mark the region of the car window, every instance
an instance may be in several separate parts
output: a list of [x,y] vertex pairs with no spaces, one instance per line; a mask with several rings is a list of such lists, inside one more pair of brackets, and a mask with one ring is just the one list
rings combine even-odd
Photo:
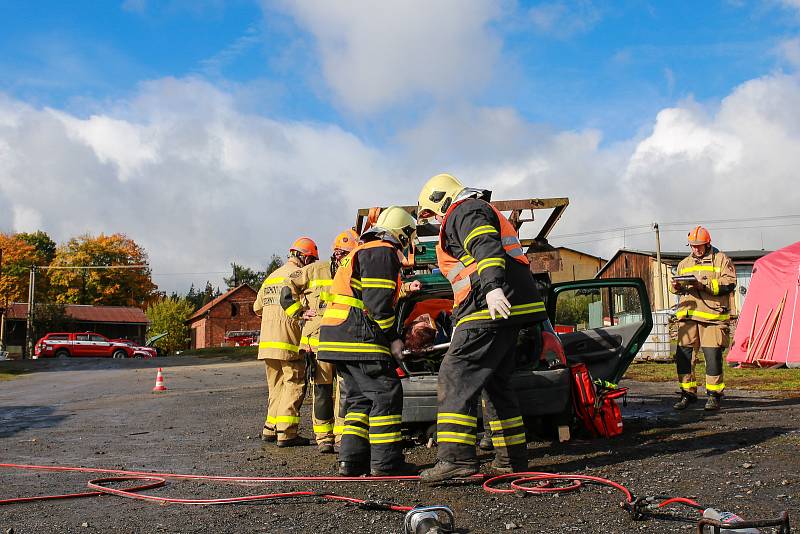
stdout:
[[559,292],[556,310],[556,327],[569,327],[571,331],[579,331],[634,323],[642,321],[642,314],[641,303],[636,287],[623,286],[619,287],[593,288],[584,288]]
[[104,342],[108,341],[107,339],[102,336],[94,334],[93,334],[91,335],[90,336],[90,340],[96,342]]
[[84,342],[89,341],[89,335],[87,334],[77,334],[76,337],[76,341],[80,341]]
[[52,334],[46,337],[47,340],[68,340],[69,337],[68,334]]

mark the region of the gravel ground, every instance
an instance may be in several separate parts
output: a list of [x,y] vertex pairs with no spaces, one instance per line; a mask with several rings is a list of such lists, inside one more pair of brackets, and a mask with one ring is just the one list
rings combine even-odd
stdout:
[[[318,455],[315,447],[279,449],[258,440],[266,394],[261,364],[185,357],[150,361],[83,360],[3,363],[3,368],[36,364],[42,371],[0,383],[0,462],[82,466],[197,474],[263,476],[334,474],[335,457]],[[700,404],[678,415],[669,408],[675,399],[672,384],[626,382],[631,389],[625,415],[625,434],[612,440],[574,440],[565,444],[538,442],[529,444],[530,470],[606,476],[629,487],[637,495],[675,495],[692,497],[704,504],[734,511],[749,519],[771,517],[784,509],[797,518],[800,505],[800,397],[728,391],[722,413],[706,414]],[[401,533],[402,514],[363,510],[350,505],[308,499],[223,506],[165,506],[111,496],[0,506],[0,532],[215,532]],[[455,512],[459,532],[693,532],[688,522],[659,520],[633,521],[619,507],[620,493],[593,485],[570,495],[525,497],[488,495],[477,485],[460,484],[430,488],[414,482],[333,484],[303,483],[250,486],[170,482],[165,487],[150,491],[152,495],[205,498],[310,489],[413,505],[448,504]],[[89,474],[0,469],[0,498],[85,491]],[[409,461],[430,466],[436,451],[420,446],[408,450]],[[168,393],[151,394],[157,366],[163,366]],[[306,404],[303,431],[310,434]]]

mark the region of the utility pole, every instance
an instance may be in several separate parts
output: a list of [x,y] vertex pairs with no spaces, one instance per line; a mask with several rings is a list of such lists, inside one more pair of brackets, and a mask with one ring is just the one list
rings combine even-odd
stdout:
[[[4,298],[4,302],[0,303],[0,353],[4,350],[5,346],[4,342],[5,336],[5,314],[7,303],[7,299]],[[3,249],[0,247],[0,285],[2,281],[3,252]]]
[[664,296],[664,288],[662,274],[661,248],[659,226],[659,225],[656,221],[652,225],[655,232],[656,242],[656,256],[658,280],[658,296],[657,303],[653,303],[657,306],[660,305],[661,309],[665,309]]
[[27,320],[26,327],[26,350],[23,355],[23,357],[32,358],[33,352],[33,343],[34,345],[33,334],[34,306],[35,290],[36,265],[31,265],[30,270],[28,300]]

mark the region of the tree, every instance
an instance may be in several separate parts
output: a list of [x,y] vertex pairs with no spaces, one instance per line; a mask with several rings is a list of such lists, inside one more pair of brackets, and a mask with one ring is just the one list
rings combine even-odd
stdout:
[[[277,254],[273,254],[265,270],[265,277],[283,265],[284,263],[283,259]],[[257,289],[260,287],[260,284],[254,288]]]
[[256,271],[248,267],[242,266],[235,263],[230,263],[234,273],[231,277],[223,279],[229,289],[232,289],[246,283],[247,284],[256,289],[260,287],[266,277],[267,272],[261,271]]
[[192,304],[186,299],[178,299],[166,298],[150,305],[146,310],[146,314],[151,323],[148,332],[148,337],[167,332],[166,336],[155,343],[168,352],[180,350],[188,347],[189,337],[189,327],[185,323],[195,310]]
[[[30,267],[34,265],[41,266],[49,264],[52,259],[52,248],[56,246],[46,233],[40,231],[33,234],[18,233],[14,234],[6,234],[0,233],[0,250],[2,250],[2,272],[0,278],[0,304],[12,302],[27,302]],[[47,280],[45,276],[37,276],[37,294],[47,296]]]
[[195,310],[200,308],[215,298],[221,295],[221,291],[217,287],[216,289],[212,286],[210,281],[206,281],[205,289],[201,290],[195,290],[193,283],[185,298],[193,305]]
[[144,307],[158,297],[157,287],[152,281],[147,255],[143,248],[123,234],[93,236],[85,234],[69,241],[57,249],[52,266],[112,266],[145,265],[141,268],[105,269],[53,269],[49,275],[56,302],[101,305],[130,305]]
[[49,332],[54,332],[73,331],[76,326],[74,320],[66,314],[66,308],[64,304],[54,303],[40,303],[35,305],[33,327],[33,339],[35,341]]

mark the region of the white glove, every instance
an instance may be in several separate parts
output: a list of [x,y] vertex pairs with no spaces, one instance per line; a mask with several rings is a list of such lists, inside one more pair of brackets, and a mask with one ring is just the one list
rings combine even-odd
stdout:
[[486,294],[486,300],[489,313],[493,321],[497,315],[501,316],[506,319],[510,316],[511,305],[501,288],[497,288],[490,291]]
[[403,352],[404,346],[403,340],[397,339],[392,341],[390,345],[390,351],[393,357],[397,360],[402,361],[404,358]]

